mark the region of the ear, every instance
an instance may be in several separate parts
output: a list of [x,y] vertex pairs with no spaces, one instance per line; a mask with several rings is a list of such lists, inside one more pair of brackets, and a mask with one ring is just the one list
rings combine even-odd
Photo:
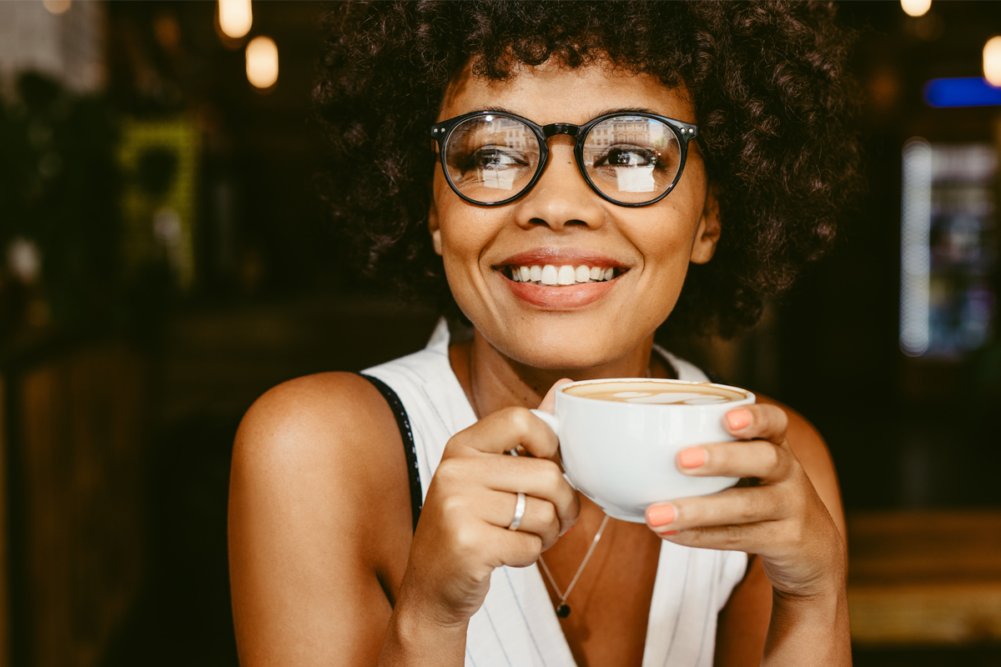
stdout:
[[719,210],[715,186],[710,184],[707,188],[707,193],[701,218],[693,240],[693,244],[690,261],[697,264],[704,264],[710,261],[714,253],[721,234],[721,225],[719,215]]
[[438,256],[442,256],[443,252],[442,253],[441,233],[439,220],[436,203],[432,194],[428,217],[428,226],[432,239],[434,250]]

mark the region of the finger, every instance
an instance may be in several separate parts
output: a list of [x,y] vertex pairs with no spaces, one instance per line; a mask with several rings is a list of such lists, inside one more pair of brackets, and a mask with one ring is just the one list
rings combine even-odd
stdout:
[[555,408],[555,392],[560,387],[573,382],[573,380],[564,378],[555,382],[553,386],[549,390],[538,407],[538,409],[546,412],[553,413]]
[[762,439],[777,443],[785,442],[788,423],[788,417],[782,409],[773,405],[748,405],[728,412],[723,419],[723,426],[728,432],[741,439]]
[[662,538],[675,544],[689,547],[719,550],[733,550],[760,554],[769,553],[780,540],[782,531],[780,522],[764,521],[756,523],[701,527],[660,533]]
[[[550,503],[554,507],[559,521],[561,533],[571,528],[576,522],[580,509],[579,497],[564,477],[558,465],[549,460],[524,457],[502,457],[494,455],[474,457],[456,457],[441,461],[431,484],[445,490],[444,497],[453,498],[463,496],[479,498],[485,489],[502,492],[511,497],[519,492]],[[510,524],[510,515],[506,522],[503,526]]]
[[[521,522],[517,530],[538,535],[542,540],[542,551],[554,545],[560,534],[560,521],[554,506],[550,502],[531,496],[526,496],[525,506]],[[477,500],[479,504],[478,510],[482,518],[489,523],[499,528],[508,529],[513,520],[517,503],[517,494],[492,492],[487,497]]]
[[579,497],[563,475],[558,465],[551,461],[525,458],[513,458],[514,465],[496,466],[484,476],[484,482],[490,489],[512,493],[522,492],[527,495],[549,503],[554,508],[559,524],[559,534],[566,532],[576,523],[580,509]]
[[753,477],[772,483],[785,479],[792,474],[795,464],[795,459],[791,452],[771,442],[763,440],[752,440],[709,444],[686,448],[677,454],[676,467],[681,473],[691,476],[721,476],[745,478]]
[[678,499],[666,504],[654,505],[648,508],[646,514],[648,526],[659,534],[669,531],[683,531],[692,529],[739,525],[782,520],[790,515],[789,503],[784,502],[788,494],[779,486],[764,486],[753,488],[734,488],[712,495]]
[[518,531],[506,531],[494,531],[495,535],[500,533],[498,554],[500,562],[497,564],[512,567],[527,567],[536,563],[543,550],[543,539],[533,533]]
[[482,419],[473,426],[460,432],[449,441],[443,458],[455,455],[453,450],[467,448],[483,453],[501,454],[520,446],[533,456],[540,458],[549,458],[555,456],[558,446],[558,439],[554,432],[540,419],[531,413],[527,408],[504,408]]
[[518,531],[500,530],[485,522],[478,520],[464,521],[462,527],[441,538],[450,542],[446,547],[467,562],[483,562],[492,569],[503,566],[526,567],[536,562],[542,551],[542,538],[533,533]]

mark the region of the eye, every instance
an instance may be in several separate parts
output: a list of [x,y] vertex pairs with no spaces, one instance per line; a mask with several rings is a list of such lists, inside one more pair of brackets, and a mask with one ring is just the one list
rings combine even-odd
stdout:
[[463,162],[463,171],[476,170],[502,170],[514,168],[524,168],[529,166],[529,160],[520,152],[496,145],[487,145],[472,151]]
[[618,144],[610,147],[602,154],[594,157],[593,167],[613,167],[617,166],[640,167],[661,167],[658,153],[650,149],[638,146],[623,144]]

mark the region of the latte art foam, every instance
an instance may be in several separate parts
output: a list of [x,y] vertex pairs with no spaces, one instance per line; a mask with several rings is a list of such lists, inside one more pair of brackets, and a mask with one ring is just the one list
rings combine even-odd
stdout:
[[573,386],[564,391],[569,395],[598,400],[653,405],[712,405],[744,400],[748,395],[737,390],[706,383],[672,383],[637,380],[628,382],[622,381],[602,382]]

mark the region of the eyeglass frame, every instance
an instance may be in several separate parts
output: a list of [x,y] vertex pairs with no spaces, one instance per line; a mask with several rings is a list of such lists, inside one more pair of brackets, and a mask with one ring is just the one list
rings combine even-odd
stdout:
[[[430,129],[431,138],[436,140],[443,173],[451,189],[463,200],[474,205],[491,207],[507,204],[524,196],[534,187],[547,167],[550,153],[547,139],[559,135],[567,135],[575,139],[574,154],[579,172],[592,190],[601,198],[615,205],[632,208],[649,206],[658,202],[670,194],[681,178],[686,163],[689,142],[699,136],[697,125],[646,112],[619,111],[601,115],[581,125],[566,123],[553,123],[542,126],[515,114],[499,111],[480,110],[461,115],[432,125]],[[583,155],[584,144],[589,133],[599,123],[618,116],[642,117],[656,120],[668,126],[674,133],[679,142],[681,154],[678,170],[671,184],[655,199],[639,203],[620,202],[603,193],[593,182],[587,172]],[[464,195],[453,182],[449,173],[444,149],[455,127],[467,120],[482,116],[497,116],[517,120],[531,129],[535,135],[540,149],[539,164],[530,182],[514,196],[498,202],[481,202]]]

